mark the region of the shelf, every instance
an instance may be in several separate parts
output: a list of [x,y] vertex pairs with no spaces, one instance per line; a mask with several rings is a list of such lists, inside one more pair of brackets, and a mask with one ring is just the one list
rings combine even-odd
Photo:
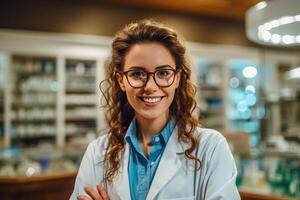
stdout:
[[95,79],[95,74],[89,73],[81,74],[77,74],[74,72],[67,72],[66,75],[67,73],[66,78],[68,79],[74,78],[78,79],[77,78],[79,79],[82,78],[87,79],[85,78]]
[[27,79],[29,77],[34,77],[32,76],[39,77],[51,78],[55,79],[56,75],[55,73],[48,74],[44,72],[24,72],[26,73],[22,72],[16,71],[16,75],[18,78],[16,79]]
[[77,88],[67,88],[66,91],[67,94],[84,94],[86,93],[91,94],[95,93],[95,89],[78,88]]
[[30,104],[14,103],[13,102],[12,107],[13,109],[18,108],[47,108],[51,107],[49,108],[54,108],[56,107],[56,103],[43,104],[35,103],[30,105]]
[[88,121],[95,121],[96,120],[96,116],[94,117],[84,117],[70,118],[66,118],[66,122],[78,122],[83,121],[81,122]]
[[97,102],[96,103],[97,96],[94,94],[67,94],[65,98],[65,105],[70,106],[96,106]]
[[200,90],[223,90],[223,86],[211,84],[200,84],[202,83],[198,84],[200,88]]
[[269,104],[278,104],[293,103],[300,103],[300,99],[298,98],[291,98],[289,99],[282,99],[275,101],[267,101],[264,103]]
[[11,137],[15,140],[23,140],[38,139],[47,139],[47,138],[51,139],[57,135],[53,134],[47,134],[49,135],[43,134],[37,134],[33,135],[21,135],[23,136],[18,135]]
[[262,156],[275,156],[285,158],[295,159],[300,160],[300,152],[284,151],[275,150],[267,149],[263,149],[260,154]]
[[30,90],[26,91],[14,90],[13,93],[15,95],[22,95],[26,93],[27,94],[51,94],[56,95],[57,91],[54,91],[50,89],[48,90]]
[[56,118],[49,118],[45,119],[37,118],[35,119],[12,119],[12,122],[17,123],[31,123],[29,124],[36,123],[51,122],[55,122],[56,120]]
[[84,103],[78,102],[80,103],[65,103],[65,105],[67,108],[76,107],[95,107],[96,109],[96,104],[94,103],[89,102],[85,103]]
[[96,130],[97,129],[92,129],[90,130],[83,131],[73,132],[68,132],[66,133],[66,137],[75,137],[80,135],[84,135],[88,132],[95,132]]
[[219,109],[220,110],[202,110],[200,111],[200,115],[203,116],[204,114],[204,117],[208,117],[213,116],[223,115],[225,114],[223,110]]
[[237,155],[238,155],[245,158],[252,158],[256,159],[257,158],[274,157],[286,159],[300,160],[300,152],[290,151],[283,151],[272,149],[267,149],[263,148],[265,149],[252,149],[249,153],[245,153],[241,154],[237,153]]
[[34,135],[28,136],[28,135],[26,136],[16,136],[12,138],[12,144],[17,146],[21,145],[20,146],[28,147],[31,146],[35,146],[39,144],[44,141],[54,143],[55,141],[55,135]]

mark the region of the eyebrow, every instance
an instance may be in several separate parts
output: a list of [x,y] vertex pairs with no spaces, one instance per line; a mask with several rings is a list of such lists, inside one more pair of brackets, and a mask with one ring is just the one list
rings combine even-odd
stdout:
[[[161,65],[159,66],[158,66],[154,69],[157,70],[158,69],[169,68],[173,69],[174,68],[169,65]],[[132,66],[128,69],[131,70],[137,69],[144,70],[145,70],[146,72],[145,67],[139,66]]]

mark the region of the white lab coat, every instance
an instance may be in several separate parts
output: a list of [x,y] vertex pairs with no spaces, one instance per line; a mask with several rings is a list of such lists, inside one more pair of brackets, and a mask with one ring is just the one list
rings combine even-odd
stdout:
[[[201,162],[201,167],[195,174],[195,162],[186,158],[183,152],[188,147],[184,144],[177,143],[178,133],[176,128],[172,134],[164,151],[149,191],[146,200],[195,200],[241,200],[235,184],[237,172],[234,160],[225,138],[221,134],[216,131],[211,129],[197,128],[197,133],[200,137],[200,144],[197,151],[197,155]],[[105,151],[105,147],[107,142],[107,135],[104,135],[90,143],[82,160],[76,179],[74,190],[70,198],[72,200],[76,200],[79,194],[86,194],[83,187],[88,186],[94,187],[100,183],[104,184],[103,179],[104,172],[103,165],[103,159]],[[124,156],[122,160],[121,166],[118,174],[111,185],[107,183],[106,187],[111,200],[130,200],[130,193],[128,175],[129,145],[126,143]]]

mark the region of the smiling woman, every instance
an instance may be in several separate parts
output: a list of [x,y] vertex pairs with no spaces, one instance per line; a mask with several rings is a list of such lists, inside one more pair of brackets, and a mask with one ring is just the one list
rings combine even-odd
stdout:
[[106,134],[93,141],[88,147],[84,156],[77,176],[73,193],[70,199],[123,199],[143,200],[162,199],[185,199],[236,200],[240,199],[235,183],[237,173],[234,161],[225,138],[215,130],[200,128],[200,122],[191,115],[196,105],[195,99],[196,89],[190,80],[191,70],[187,63],[185,49],[174,30],[152,20],[144,20],[128,25],[117,33],[112,44],[112,57],[108,68],[107,87],[101,89],[107,102],[107,120],[109,127]]
[[[166,123],[169,117],[169,108],[174,98],[176,88],[178,87],[180,79],[179,73],[175,74],[176,70],[176,66],[175,61],[167,48],[159,43],[149,42],[139,44],[135,44],[125,57],[124,69],[127,79],[123,79],[123,76],[117,76],[122,91],[126,93],[127,100],[134,110],[136,119],[140,123],[146,123],[140,127],[144,127],[150,121],[158,125],[152,132],[143,134],[145,137],[146,143],[150,143],[151,135],[160,130]],[[162,76],[166,73],[165,77]],[[150,74],[154,74],[151,77]]]

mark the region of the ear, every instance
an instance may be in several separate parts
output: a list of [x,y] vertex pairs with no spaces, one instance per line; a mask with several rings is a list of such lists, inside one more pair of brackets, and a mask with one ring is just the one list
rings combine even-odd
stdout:
[[125,88],[124,81],[122,74],[118,73],[116,73],[116,77],[120,87],[123,92],[125,92]]

